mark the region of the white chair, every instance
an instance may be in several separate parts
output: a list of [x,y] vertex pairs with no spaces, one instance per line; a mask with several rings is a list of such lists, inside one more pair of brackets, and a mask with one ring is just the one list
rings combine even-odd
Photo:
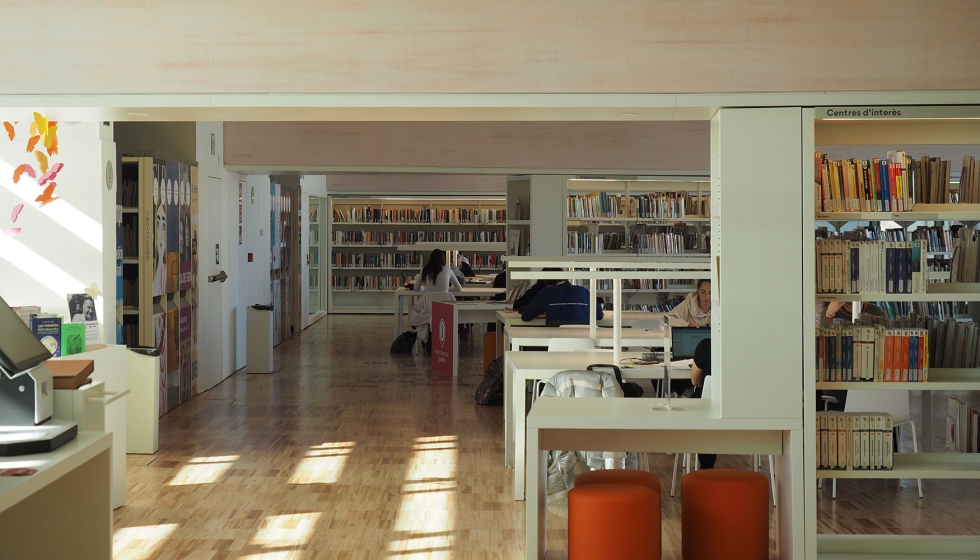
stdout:
[[[861,412],[890,414],[893,419],[893,428],[899,428],[906,425],[911,426],[913,446],[913,452],[918,453],[916,430],[915,425],[910,418],[909,392],[905,390],[854,390],[847,393],[844,410],[845,413]],[[830,396],[823,396],[825,411],[830,402],[836,403],[837,399]],[[917,479],[919,499],[923,498],[921,479]],[[832,482],[832,498],[836,500],[836,477]],[[898,450],[902,452],[902,430],[899,429],[899,437]]]
[[[771,485],[773,503],[775,504],[776,498],[775,472],[774,465],[774,455],[769,455],[770,486]],[[704,378],[701,399],[710,399],[712,393],[711,375]],[[693,464],[694,470],[697,470],[697,460],[689,454],[684,454],[684,462],[683,466],[686,474],[690,472]],[[676,486],[676,476],[680,454],[675,454],[674,466],[672,479],[671,496],[674,497]],[[755,472],[759,472],[760,462],[760,457],[757,455],[753,457],[753,467]]]
[[548,352],[557,351],[591,351],[596,349],[595,342],[592,338],[553,338],[549,340],[548,347]]

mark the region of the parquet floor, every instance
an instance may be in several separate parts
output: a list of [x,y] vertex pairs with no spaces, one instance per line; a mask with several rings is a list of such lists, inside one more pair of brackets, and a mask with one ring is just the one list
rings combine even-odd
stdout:
[[[154,455],[128,457],[128,504],[114,513],[115,559],[423,559],[508,559],[524,557],[524,503],[512,500],[512,471],[502,466],[502,407],[475,406],[472,396],[482,376],[481,339],[463,339],[459,380],[430,375],[427,359],[389,354],[391,316],[334,316],[330,316],[277,348],[273,375],[235,375],[160,419],[160,450]],[[978,534],[980,524],[976,504],[980,489],[975,482],[926,482],[926,500],[918,500],[913,484],[901,491],[895,482],[841,481],[836,502],[830,499],[829,484],[820,499],[820,530],[837,532]],[[665,488],[663,503],[664,559],[680,559],[680,499],[668,497],[672,459],[665,455],[651,455],[651,464]],[[559,500],[549,513],[549,558],[565,558],[565,509]],[[748,458],[721,456],[718,467],[748,468]]]

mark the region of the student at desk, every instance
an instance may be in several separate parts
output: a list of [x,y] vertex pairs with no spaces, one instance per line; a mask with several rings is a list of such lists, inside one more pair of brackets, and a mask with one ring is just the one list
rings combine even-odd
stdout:
[[[701,398],[704,384],[704,379],[711,374],[710,360],[711,348],[711,343],[710,339],[705,339],[698,343],[694,354],[691,372],[691,381],[695,387],[694,391],[693,398]],[[716,454],[697,454],[700,469],[709,469],[714,468],[717,456]]]
[[698,280],[696,292],[690,294],[678,305],[668,313],[672,325],[677,326],[703,327],[711,324],[711,280]]
[[[542,289],[524,309],[521,316],[523,321],[530,321],[543,312],[546,317],[546,323],[548,327],[569,324],[589,324],[589,300],[591,296],[586,288],[574,285],[566,280],[558,280],[556,284]],[[596,305],[596,320],[603,319],[603,312],[600,305]]]
[[452,291],[461,291],[462,286],[450,267],[446,266],[446,252],[440,249],[434,249],[419,275],[415,278],[414,291],[444,293]]

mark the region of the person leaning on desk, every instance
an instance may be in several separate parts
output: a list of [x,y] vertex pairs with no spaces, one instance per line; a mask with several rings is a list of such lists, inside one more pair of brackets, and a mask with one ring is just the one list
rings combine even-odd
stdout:
[[[828,328],[833,326],[837,323],[850,324],[854,321],[851,303],[847,302],[831,301],[833,302],[817,302],[815,309],[816,320],[814,325],[818,328]],[[827,409],[843,411],[847,396],[847,390],[818,390],[816,401],[817,410],[822,412],[824,405],[821,396],[830,396],[836,399],[838,403],[831,403]],[[883,309],[877,305],[867,302],[861,302],[859,317],[866,314],[875,317],[885,318],[888,316]]]
[[[591,294],[586,288],[574,285],[566,280],[557,280],[555,284],[542,289],[523,310],[521,315],[522,321],[531,321],[543,312],[546,318],[546,325],[550,327],[571,324],[590,324],[589,305]],[[603,313],[601,305],[596,304],[596,320],[603,319]]]
[[[700,341],[695,350],[692,362],[691,373],[691,381],[694,386],[694,392],[691,398],[701,398],[705,378],[711,375],[710,359],[711,351],[711,342],[709,337]],[[714,468],[717,456],[716,454],[697,454],[700,469],[709,469]]]

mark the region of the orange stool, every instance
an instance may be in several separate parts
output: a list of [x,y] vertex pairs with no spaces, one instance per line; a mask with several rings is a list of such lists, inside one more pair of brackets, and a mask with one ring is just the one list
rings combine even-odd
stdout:
[[723,558],[730,560],[767,560],[769,556],[769,482],[765,475],[751,471],[728,469],[711,469],[692,472],[682,478],[682,559],[687,560],[703,560]]
[[486,371],[493,359],[497,358],[497,340],[495,332],[484,333],[483,348],[483,371]]
[[575,479],[575,486],[568,494],[569,513],[568,546],[568,560],[580,560],[601,558],[659,560],[662,554],[660,481],[656,476],[645,471],[627,470],[601,470],[584,473]]

